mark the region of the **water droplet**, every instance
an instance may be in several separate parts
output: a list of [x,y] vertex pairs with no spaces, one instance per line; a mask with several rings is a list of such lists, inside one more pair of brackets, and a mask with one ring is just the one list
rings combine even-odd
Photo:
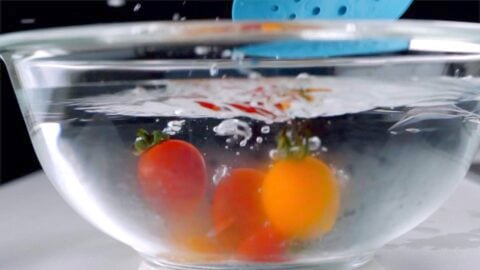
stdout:
[[180,18],[180,21],[186,21],[186,17],[184,16]]
[[245,147],[247,143],[247,141],[243,140],[239,143],[240,147]]
[[228,149],[229,149],[229,146],[227,145],[223,148]]
[[138,3],[134,6],[133,10],[134,12],[138,12],[140,10],[141,6],[141,5],[142,4]]
[[252,146],[250,146],[249,149],[252,150],[255,148]]
[[263,142],[263,138],[261,137],[257,137],[256,140],[257,143],[260,144]]
[[321,151],[324,152],[328,152],[328,148],[326,147],[321,147]]
[[241,145],[243,141],[246,144],[251,137],[252,135],[252,131],[250,127],[246,122],[236,119],[228,119],[223,121],[219,124],[220,125],[215,126],[213,130],[217,136],[230,136],[243,138],[240,143]]
[[301,73],[299,74],[298,74],[296,78],[299,79],[307,79],[311,76],[307,73]]
[[408,128],[404,130],[407,132],[412,133],[418,133],[422,130],[415,128]]
[[248,78],[251,79],[257,79],[262,78],[262,75],[260,73],[252,71],[251,71],[249,72],[248,73]]
[[216,64],[212,64],[210,67],[209,72],[210,72],[210,76],[217,76],[218,74],[218,68]]
[[35,23],[36,19],[34,18],[24,18],[20,20],[20,23],[23,24],[31,24]]
[[397,135],[399,133],[395,131],[390,131],[390,134],[395,135]]
[[126,1],[124,0],[107,0],[107,5],[111,7],[120,7],[125,5]]
[[173,22],[174,21],[178,21],[180,18],[180,14],[178,13],[174,13],[172,17]]
[[455,69],[454,73],[454,77],[460,77],[462,72],[461,71],[458,67],[457,69]]
[[156,118],[155,121],[157,123],[161,120],[158,118]]
[[168,126],[163,129],[163,132],[169,135],[174,135],[181,131],[182,128],[185,123],[185,120],[174,120],[168,122],[167,125]]
[[321,145],[321,141],[319,137],[315,136],[308,139],[308,149],[311,151],[315,151],[319,149]]
[[232,53],[232,51],[228,49],[224,50],[223,50],[221,54],[222,59],[223,58],[227,58],[231,57]]
[[212,179],[214,184],[217,185],[220,183],[222,179],[226,177],[229,173],[229,168],[225,165],[221,165],[215,169]]
[[231,144],[233,140],[231,139],[233,138],[227,138],[226,141],[226,143]]
[[270,126],[262,126],[261,128],[261,132],[262,134],[266,134],[270,133]]
[[196,46],[194,49],[195,54],[200,55],[204,55],[208,54],[211,50],[211,48],[207,46]]
[[242,52],[238,51],[234,51],[231,56],[231,59],[234,61],[240,61],[244,59],[245,58],[245,54]]
[[240,155],[240,152],[236,151],[238,152],[234,153],[238,156]]

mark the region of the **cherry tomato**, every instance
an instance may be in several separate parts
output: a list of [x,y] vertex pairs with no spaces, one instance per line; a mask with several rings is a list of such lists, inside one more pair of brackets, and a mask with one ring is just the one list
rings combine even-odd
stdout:
[[260,191],[264,175],[255,169],[242,168],[232,170],[229,175],[220,182],[215,191],[213,199],[212,214],[214,229],[219,240],[223,243],[225,248],[236,249],[239,243],[264,225],[265,220],[265,216],[262,207]]
[[202,154],[192,145],[184,141],[178,140],[167,140],[152,147],[145,152],[141,154],[138,164],[138,179],[143,192],[154,209],[163,213],[172,214],[179,216],[186,215],[193,212],[198,208],[205,196],[207,181],[207,176],[205,163]]
[[340,200],[339,188],[337,182],[328,166],[321,161],[313,157],[305,157],[300,160],[294,159],[288,159],[277,161],[267,174],[263,183],[262,192],[262,199],[267,218],[271,221],[272,227],[282,234],[290,238],[307,239],[319,236],[331,230],[335,223],[339,208]]
[[284,238],[269,226],[264,226],[260,228],[253,234],[241,243],[238,249],[238,255],[240,259],[244,260],[262,262],[276,262],[285,260],[284,255],[286,248],[286,243]]

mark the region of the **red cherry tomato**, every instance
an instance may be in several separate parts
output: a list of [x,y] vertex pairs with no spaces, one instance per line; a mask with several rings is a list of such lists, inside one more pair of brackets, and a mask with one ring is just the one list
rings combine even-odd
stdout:
[[220,182],[215,191],[213,199],[212,214],[214,229],[218,238],[223,244],[225,249],[236,249],[239,243],[264,225],[265,219],[265,215],[263,211],[260,193],[264,175],[255,169],[242,168],[232,170],[228,176]]
[[154,209],[163,213],[173,214],[179,216],[191,213],[200,206],[205,195],[207,182],[207,176],[205,163],[202,154],[192,145],[184,141],[178,140],[168,140],[154,146],[141,154],[138,164],[138,179],[143,192]]
[[265,226],[267,227],[262,227],[240,244],[238,251],[238,255],[240,259],[244,260],[262,262],[276,262],[285,260],[284,255],[286,248],[285,240],[283,237],[273,230],[271,226]]

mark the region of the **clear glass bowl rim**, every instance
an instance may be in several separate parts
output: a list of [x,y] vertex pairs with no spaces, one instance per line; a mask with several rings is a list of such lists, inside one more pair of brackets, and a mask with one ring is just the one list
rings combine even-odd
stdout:
[[18,32],[0,35],[0,53],[37,50],[41,48],[50,48],[74,51],[109,49],[121,47],[151,44],[209,44],[213,43],[220,44],[269,41],[287,39],[332,41],[392,38],[428,41],[430,45],[440,41],[448,41],[448,46],[452,52],[458,52],[480,54],[480,24],[460,22],[432,21],[417,20],[377,21],[354,20],[350,21],[249,21],[243,22],[201,20],[181,22],[161,22],[157,21],[147,22],[104,24],[64,27]]

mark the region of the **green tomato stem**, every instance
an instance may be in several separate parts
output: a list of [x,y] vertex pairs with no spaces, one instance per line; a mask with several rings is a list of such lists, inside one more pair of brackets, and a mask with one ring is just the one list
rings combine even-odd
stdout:
[[139,129],[136,133],[136,138],[134,144],[134,152],[136,155],[140,155],[144,152],[156,145],[161,143],[169,139],[170,139],[168,135],[159,130],[155,130],[150,133],[147,130],[143,129]]

